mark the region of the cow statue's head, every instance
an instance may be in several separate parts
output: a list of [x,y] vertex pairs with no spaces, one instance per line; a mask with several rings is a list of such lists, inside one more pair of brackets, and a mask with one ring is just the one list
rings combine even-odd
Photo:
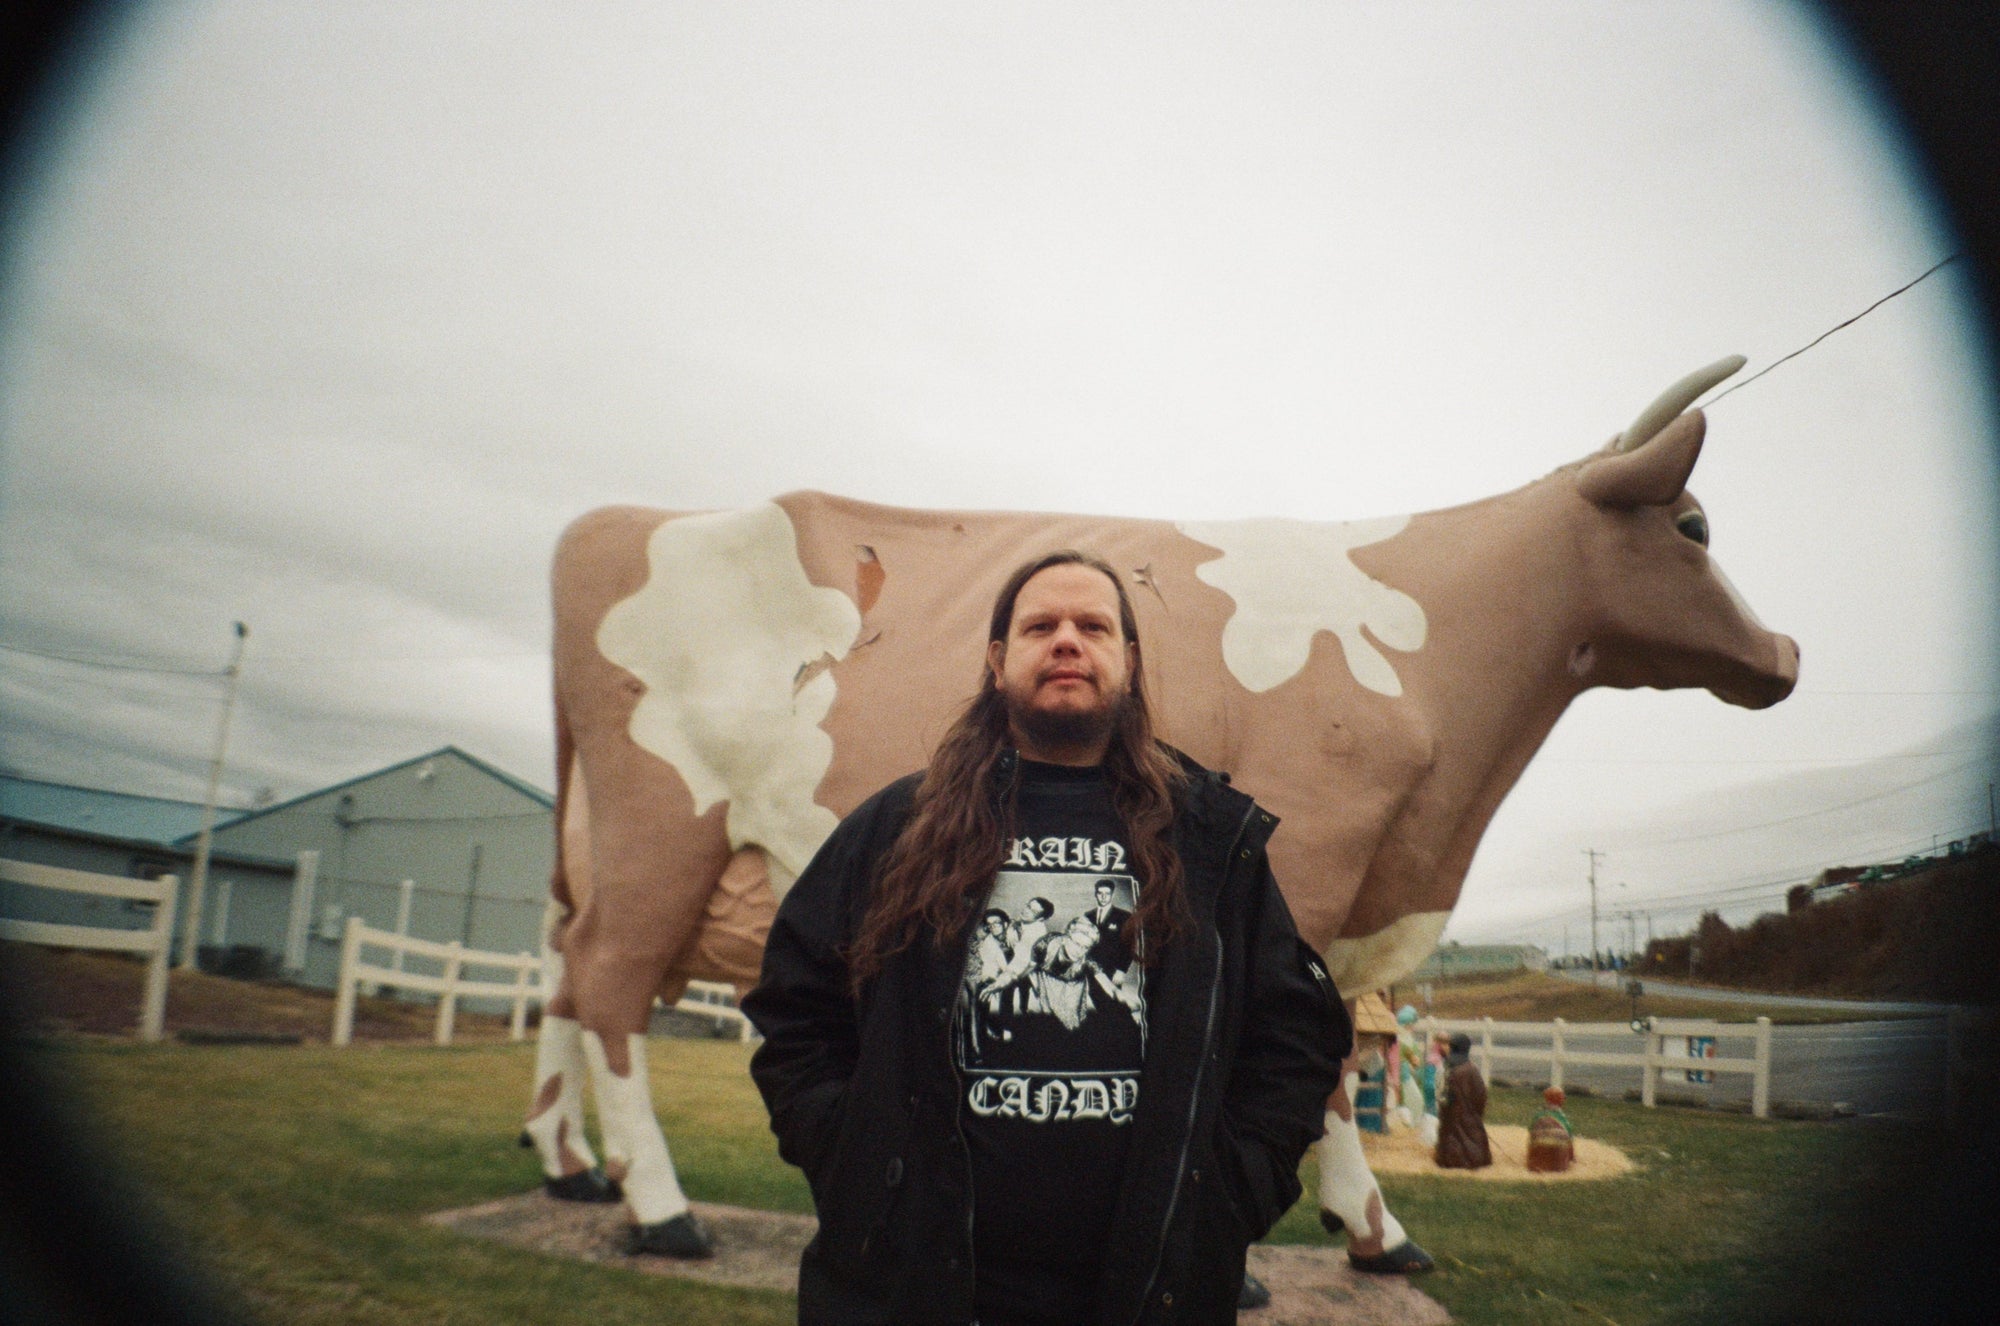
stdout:
[[1570,659],[1570,670],[1583,686],[1705,688],[1726,702],[1751,708],[1764,708],[1787,698],[1798,679],[1799,651],[1794,640],[1764,628],[1708,552],[1708,519],[1685,485],[1700,453],[1705,430],[1705,416],[1688,408],[1701,394],[1739,370],[1746,361],[1734,355],[1690,375],[1671,387],[1601,452],[1566,470],[1583,511],[1584,564],[1593,581]]

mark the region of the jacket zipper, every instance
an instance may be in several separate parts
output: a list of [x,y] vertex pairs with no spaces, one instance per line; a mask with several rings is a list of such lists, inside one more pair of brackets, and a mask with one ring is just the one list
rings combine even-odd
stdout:
[[[973,1236],[974,1209],[973,1168],[969,1145],[963,1131],[962,1120],[965,1096],[964,1080],[957,1062],[956,1049],[959,1042],[961,1007],[955,1000],[952,1021],[952,1040],[948,1052],[948,1060],[951,1064],[955,1086],[953,1116],[955,1136],[963,1158],[966,1189],[965,1216],[967,1282],[972,1286],[976,1305],[976,1249]],[[971,1326],[978,1326],[975,1317]]]
[[[955,994],[951,1022],[951,1038],[947,1050],[947,1061],[951,1064],[955,1087],[953,1115],[954,1133],[963,1158],[966,1187],[965,1223],[967,1268],[966,1279],[972,1287],[976,1312],[977,1267],[974,1234],[975,1199],[972,1160],[969,1144],[963,1132],[963,1111],[966,1092],[956,1053],[962,1031],[960,1020],[965,1011],[961,1000]],[[1001,781],[997,794],[1003,802],[1013,793],[1019,770],[1019,754],[1010,748],[1002,757]],[[975,1314],[970,1326],[978,1326]]]
[[[1222,975],[1223,953],[1219,930],[1212,926],[1210,933],[1215,952],[1215,971],[1211,981],[1205,1025],[1174,1183],[1159,1234],[1159,1245],[1145,1291],[1140,1300],[1138,1314],[1132,1319],[1135,1326],[1143,1319],[1163,1263],[1166,1243],[1186,1173],[1196,1117],[1200,1107],[1202,1084],[1209,1059]],[[1255,809],[1254,804],[1245,813],[1225,859],[1233,864]],[[1229,868],[1225,866],[1225,886]]]

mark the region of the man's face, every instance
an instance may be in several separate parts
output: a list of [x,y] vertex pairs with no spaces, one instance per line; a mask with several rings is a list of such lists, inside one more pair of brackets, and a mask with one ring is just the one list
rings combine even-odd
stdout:
[[1055,748],[1102,747],[1129,692],[1136,647],[1123,636],[1116,588],[1103,573],[1082,564],[1059,564],[1037,573],[1024,584],[1016,599],[1006,639],[989,644],[988,663],[1017,734],[1027,745]]
[[996,938],[1002,935],[1005,928],[1005,922],[998,916],[989,916],[985,922],[985,927],[988,933]]
[[1112,900],[1113,890],[1109,884],[1101,883],[1096,886],[1095,891],[1097,903],[1100,908],[1108,908]]

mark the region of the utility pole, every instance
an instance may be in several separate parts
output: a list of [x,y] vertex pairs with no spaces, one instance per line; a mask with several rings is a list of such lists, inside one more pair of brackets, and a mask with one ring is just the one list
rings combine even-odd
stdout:
[[1584,849],[1589,860],[1589,874],[1591,917],[1591,966],[1594,976],[1600,969],[1598,941],[1598,912],[1596,871],[1598,860],[1603,853],[1596,849]]
[[225,692],[189,888],[188,901],[184,923],[182,952],[179,966],[184,970],[193,970],[197,964],[199,929],[204,902],[217,802],[248,628],[242,621],[235,621],[232,657],[225,673]]
[[471,848],[467,892],[463,915],[462,942],[465,947],[471,948],[475,907],[478,894],[479,878],[483,855],[483,844],[475,842]]

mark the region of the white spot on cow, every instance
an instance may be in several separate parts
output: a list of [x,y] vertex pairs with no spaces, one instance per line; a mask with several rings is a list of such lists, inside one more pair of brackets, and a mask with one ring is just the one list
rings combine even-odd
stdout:
[[1447,910],[1411,914],[1368,936],[1335,939],[1324,955],[1336,986],[1344,992],[1363,992],[1381,989],[1411,974],[1434,950],[1451,913]]
[[1314,634],[1324,629],[1339,639],[1350,672],[1362,686],[1388,696],[1402,695],[1402,684],[1389,660],[1362,634],[1364,626],[1382,644],[1407,653],[1423,646],[1427,630],[1426,614],[1414,598],[1369,577],[1351,561],[1351,550],[1390,538],[1407,526],[1408,517],[1330,524],[1274,519],[1179,524],[1180,531],[1223,552],[1223,557],[1198,566],[1196,576],[1229,595],[1237,606],[1222,633],[1223,658],[1232,673],[1251,692],[1264,692],[1296,676],[1306,665]]
[[832,812],[814,803],[814,794],[832,759],[833,741],[821,728],[837,687],[825,669],[794,686],[802,670],[826,657],[839,660],[860,629],[860,614],[844,592],[814,586],[803,572],[790,519],[780,507],[769,504],[665,521],[648,540],[650,579],[637,593],[613,606],[598,629],[597,644],[604,657],[638,677],[646,689],[629,722],[632,740],[674,766],[691,791],[698,814],[727,799],[729,840],[734,850],[755,843],[781,866],[783,878],[796,877],[838,821]]
[[[1320,1207],[1339,1216],[1350,1232],[1350,1241],[1359,1238],[1371,1242],[1370,1197],[1375,1198],[1375,1216],[1381,1223],[1381,1250],[1395,1249],[1408,1239],[1408,1234],[1380,1198],[1379,1188],[1368,1165],[1356,1122],[1328,1110],[1324,1116],[1325,1134],[1317,1145]],[[1350,1102],[1358,1089],[1359,1074],[1349,1072],[1344,1081]]]
[[666,1221],[690,1209],[653,1107],[646,1058],[646,1037],[635,1034],[627,1037],[628,1072],[621,1076],[610,1069],[601,1039],[588,1030],[580,1037],[595,1087],[608,1165],[626,1162],[621,1183],[633,1222],[644,1225]]
[[588,1070],[582,1047],[580,1025],[571,1019],[545,1014],[539,1031],[535,1074],[535,1103],[539,1105],[546,1083],[559,1082],[558,1094],[549,1107],[529,1118],[524,1128],[535,1145],[547,1178],[560,1178],[579,1169],[593,1168],[597,1162],[584,1136],[583,1083]]

